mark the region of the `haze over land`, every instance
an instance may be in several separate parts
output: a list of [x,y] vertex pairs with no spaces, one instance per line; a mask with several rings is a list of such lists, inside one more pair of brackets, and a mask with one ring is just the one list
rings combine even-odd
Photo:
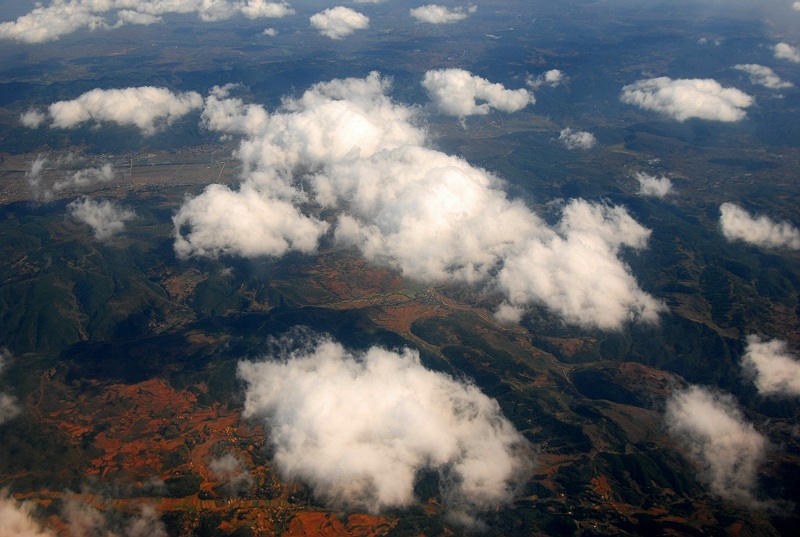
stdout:
[[0,476],[0,535],[465,535],[793,534],[799,515],[800,230],[800,6],[791,0],[642,2],[631,0],[545,2],[510,0],[482,3],[358,0],[351,2],[248,0],[60,0],[45,2],[0,2]]

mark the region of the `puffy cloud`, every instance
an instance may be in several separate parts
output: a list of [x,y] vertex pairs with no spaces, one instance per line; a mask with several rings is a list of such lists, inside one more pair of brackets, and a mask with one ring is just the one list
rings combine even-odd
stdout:
[[77,220],[89,225],[92,229],[96,238],[100,240],[110,239],[114,234],[124,231],[124,222],[135,218],[135,213],[129,210],[121,208],[114,202],[107,200],[95,201],[87,197],[81,197],[67,205],[67,213]]
[[567,127],[560,131],[558,140],[568,149],[583,149],[585,150],[593,148],[597,143],[597,141],[593,134],[586,131],[573,131],[571,128]]
[[742,359],[742,366],[746,374],[754,379],[755,384],[759,392],[764,395],[789,396],[800,396],[800,361],[788,351],[786,342],[776,339],[765,341],[755,335],[749,335],[747,339],[746,349]]
[[[0,425],[18,416],[21,411],[17,403],[16,398],[4,392],[0,392]],[[0,350],[0,375],[11,360],[12,356],[10,352],[7,348],[3,347]],[[4,494],[0,493],[0,506],[2,503]],[[0,527],[0,537],[2,537],[3,533],[2,527]],[[2,507],[0,507],[0,514],[2,511]],[[0,522],[3,519],[0,515]]]
[[725,88],[713,79],[680,79],[674,80],[667,77],[659,77],[637,81],[633,84],[624,86],[620,98],[622,102],[660,113],[681,122],[693,118],[730,122],[740,121],[747,116],[744,110],[755,102],[751,96],[735,88]]
[[55,537],[56,533],[52,530],[48,528],[44,528],[34,517],[33,512],[35,508],[35,504],[28,502],[18,502],[10,496],[7,490],[2,490],[0,493],[0,537]]
[[[433,103],[439,111],[445,114],[462,117],[470,115],[487,114],[492,108],[508,112],[515,112],[535,102],[534,96],[527,89],[510,90],[498,83],[492,83],[463,69],[428,70],[423,77],[422,83]],[[477,100],[484,101],[478,104]]]
[[274,28],[266,28],[262,33],[262,35],[273,37],[277,35],[278,31]]
[[251,19],[262,18],[281,18],[295,13],[295,11],[290,5],[285,2],[271,2],[267,0],[249,0],[239,8],[246,17]]
[[753,245],[770,248],[779,248],[800,249],[800,230],[789,222],[776,223],[766,216],[753,217],[746,211],[734,203],[723,203],[720,207],[720,224],[724,235],[729,241],[740,240]]
[[[275,449],[274,462],[284,479],[302,479],[312,487],[316,496],[328,504],[339,507],[364,508],[374,512],[386,507],[410,505],[414,500],[414,484],[420,470],[437,471],[447,508],[462,515],[492,508],[511,500],[516,483],[525,478],[530,465],[526,441],[502,414],[496,401],[483,394],[477,387],[422,367],[418,353],[408,349],[392,351],[374,347],[362,353],[350,353],[331,339],[315,337],[291,351],[262,362],[240,362],[238,373],[246,385],[243,416],[265,420],[270,429],[269,437]],[[283,341],[284,349],[297,344]]]
[[32,128],[37,128],[46,122],[47,118],[46,114],[40,111],[34,109],[30,109],[20,115],[20,121],[25,127]]
[[537,89],[542,86],[545,85],[552,87],[556,87],[565,81],[566,77],[563,72],[557,69],[553,69],[547,71],[543,74],[536,77],[530,76],[527,81],[527,84],[533,89]]
[[[280,109],[271,114],[258,105],[247,105],[229,95],[233,88],[214,88],[203,114],[207,127],[245,136],[237,152],[243,167],[242,184],[236,189],[214,184],[197,197],[186,201],[175,217],[176,251],[180,257],[229,254],[249,256],[280,255],[292,249],[312,254],[320,238],[330,227],[337,242],[356,246],[367,260],[397,268],[411,279],[439,282],[462,282],[485,285],[504,293],[509,303],[503,310],[520,315],[532,302],[545,304],[574,322],[590,327],[617,328],[631,319],[654,321],[664,306],[639,289],[625,264],[618,257],[621,245],[643,248],[649,233],[620,209],[576,201],[567,208],[562,228],[551,229],[521,202],[507,199],[502,180],[460,159],[426,147],[426,133],[416,126],[418,109],[393,103],[386,95],[388,81],[375,73],[363,79],[346,79],[317,84],[298,98],[286,99]],[[558,277],[558,272],[590,278],[585,287]],[[578,231],[581,208],[592,223],[591,233]],[[582,270],[588,259],[599,259],[608,270]],[[332,211],[331,225],[314,216],[326,208]],[[576,311],[586,303],[590,308],[583,314]],[[525,276],[514,282],[516,272]]]
[[208,467],[216,479],[220,481],[227,491],[230,496],[237,496],[247,492],[254,484],[254,479],[247,470],[243,460],[232,454],[227,454],[210,461]]
[[505,294],[510,305],[520,309],[531,303],[543,303],[568,322],[580,326],[614,330],[627,321],[657,322],[660,313],[666,309],[664,305],[640,289],[626,265],[619,260],[620,249],[625,246],[635,249],[645,248],[650,232],[635,221],[624,208],[594,204],[580,199],[572,201],[564,208],[561,221],[555,230],[540,230],[538,238],[528,237],[526,243],[506,256],[503,267],[497,277],[497,285]]
[[793,9],[796,10],[800,11],[800,1],[795,1],[792,5]]
[[0,22],[0,39],[12,40],[24,43],[38,43],[56,40],[63,36],[84,28],[92,30],[109,27],[107,21],[101,16],[94,13],[90,6],[85,5],[77,0],[71,1],[55,1],[48,6],[37,5],[31,12],[21,16],[15,21]]
[[333,39],[340,39],[352,34],[357,30],[361,30],[369,27],[369,18],[361,13],[346,7],[338,6],[315,14],[310,17],[310,24],[322,34]]
[[85,93],[73,100],[55,102],[48,107],[48,114],[53,128],[73,128],[87,121],[104,122],[111,122],[124,126],[135,126],[145,135],[155,134],[159,129],[172,123],[179,118],[203,106],[202,96],[195,92],[174,93],[165,88],[144,86],[130,88],[105,90],[95,89]]
[[793,83],[787,81],[783,81],[771,68],[756,64],[738,64],[733,67],[749,74],[751,82],[772,89],[781,89],[793,87]]
[[700,477],[708,483],[713,493],[723,498],[744,503],[753,503],[758,469],[765,457],[768,441],[745,420],[731,395],[715,393],[699,386],[691,386],[685,390],[675,392],[667,402],[665,419],[669,432],[682,442],[689,456],[701,469]]
[[670,179],[666,177],[656,177],[643,172],[638,172],[635,176],[640,185],[639,194],[643,196],[650,196],[652,197],[663,198],[672,192],[673,185]]
[[416,8],[410,9],[410,15],[418,21],[431,24],[445,24],[457,22],[465,19],[471,14],[477,11],[477,6],[459,7],[452,9],[435,4],[431,4]]
[[800,63],[800,49],[783,42],[774,45],[774,54],[775,58],[780,59],[784,59],[794,63]]
[[320,237],[327,229],[328,225],[312,217],[302,214],[290,201],[278,199],[250,184],[245,184],[236,192],[223,185],[209,185],[202,194],[186,202],[173,218],[176,231],[175,250],[179,257],[234,255],[247,257],[270,256],[280,256],[292,249],[310,254],[315,251]]

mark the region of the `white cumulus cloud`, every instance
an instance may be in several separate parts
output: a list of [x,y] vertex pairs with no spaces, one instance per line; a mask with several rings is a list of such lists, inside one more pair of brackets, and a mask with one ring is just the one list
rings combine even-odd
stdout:
[[571,324],[610,330],[617,329],[627,321],[656,322],[660,313],[665,309],[664,305],[640,289],[627,267],[618,257],[622,246],[640,250],[645,247],[650,231],[638,224],[624,208],[595,204],[580,199],[572,201],[564,208],[561,221],[554,230],[540,231],[537,238],[528,237],[526,243],[507,256],[497,279],[498,286],[506,295],[511,306],[522,308],[531,303],[543,303]]
[[642,172],[638,172],[635,177],[640,184],[639,195],[652,197],[663,198],[672,192],[673,188],[673,184],[669,178],[664,176],[658,177]]
[[720,207],[720,223],[723,234],[729,241],[740,240],[753,245],[769,248],[777,248],[800,249],[800,230],[790,222],[782,222],[778,223],[763,215],[754,217],[745,210],[733,203],[723,203]]
[[530,75],[526,83],[534,90],[546,85],[552,87],[556,87],[561,84],[566,80],[566,75],[561,71],[557,69],[551,69],[541,75],[534,77]]
[[751,82],[772,89],[783,89],[793,87],[793,83],[787,81],[783,81],[771,68],[757,64],[738,64],[733,67],[749,74]]
[[[73,100],[61,101],[51,104],[47,113],[51,121],[50,126],[54,128],[74,128],[83,123],[93,121],[97,123],[110,122],[125,126],[135,126],[145,135],[154,135],[159,129],[171,124],[179,118],[203,106],[203,97],[195,92],[174,93],[165,88],[144,86],[109,90],[95,89],[85,93]],[[30,111],[24,115],[23,120],[27,117],[30,127],[42,122],[34,121],[35,113]]]
[[211,185],[200,195],[186,202],[173,218],[176,231],[175,251],[181,257],[198,256],[217,257],[221,255],[235,255],[247,257],[270,256],[280,256],[291,250],[309,253],[315,252],[320,236],[329,228],[326,223],[302,214],[290,201],[274,198],[253,185],[245,184],[237,192],[223,185]]
[[688,455],[700,469],[700,477],[709,484],[711,491],[720,497],[744,503],[754,503],[758,468],[764,460],[768,444],[765,438],[746,420],[730,395],[715,393],[699,386],[691,386],[685,390],[674,393],[668,401],[666,411],[666,422],[670,433],[681,441]]
[[410,15],[418,21],[431,24],[447,24],[457,22],[465,19],[471,14],[477,11],[477,6],[459,7],[452,9],[444,6],[433,4],[410,9]]
[[724,88],[714,79],[672,79],[665,76],[637,81],[624,87],[620,98],[622,102],[660,113],[681,122],[693,118],[730,122],[740,121],[746,117],[744,109],[754,104],[754,99],[749,95],[735,88]]
[[747,337],[745,353],[742,358],[742,366],[746,374],[752,377],[759,392],[764,395],[787,396],[791,397],[800,395],[800,361],[788,351],[786,342],[776,339],[765,341],[754,334]]
[[109,239],[114,235],[123,231],[125,222],[135,218],[135,213],[121,207],[114,202],[107,200],[96,201],[86,196],[75,200],[66,206],[68,214],[77,220],[90,226],[96,238],[100,240]]
[[439,111],[445,114],[461,117],[479,114],[487,114],[492,108],[507,112],[515,112],[535,102],[534,95],[525,89],[510,90],[505,88],[502,84],[490,82],[463,69],[428,70],[423,77],[422,83],[434,105]]
[[[622,245],[643,249],[649,232],[634,222],[625,210],[576,200],[567,207],[561,227],[553,230],[520,201],[508,200],[502,180],[460,159],[429,148],[424,130],[418,127],[418,108],[399,105],[386,96],[390,82],[374,73],[365,78],[337,80],[315,85],[298,98],[285,99],[281,108],[272,113],[257,105],[246,104],[230,95],[234,87],[215,88],[207,99],[203,117],[207,128],[244,136],[237,153],[243,168],[242,183],[236,189],[220,185],[209,186],[201,195],[186,201],[175,217],[175,249],[180,257],[229,255],[278,256],[292,250],[313,254],[323,234],[330,232],[339,243],[356,246],[367,260],[397,268],[408,278],[435,282],[462,282],[489,287],[505,295],[511,309],[520,313],[532,303],[546,304],[556,313],[582,325],[614,329],[631,320],[655,321],[663,306],[639,288],[626,265],[618,257]],[[587,265],[586,259],[597,259],[608,270],[584,271],[568,264]],[[590,278],[585,286],[560,277],[559,273]],[[589,219],[591,231],[578,231],[584,218]],[[323,222],[316,215],[327,209],[332,216]],[[516,283],[512,273],[524,275]],[[577,311],[588,304],[585,314]]]
[[573,131],[571,128],[567,127],[560,131],[558,140],[569,150],[580,149],[587,150],[592,148],[597,144],[597,140],[592,133],[585,131]]
[[265,420],[275,452],[274,461],[284,479],[301,479],[309,484],[318,498],[333,506],[368,509],[374,513],[385,507],[410,505],[414,500],[414,484],[420,470],[438,471],[444,501],[449,509],[470,514],[510,502],[516,483],[525,479],[530,463],[526,440],[501,413],[499,405],[474,386],[422,367],[417,351],[407,349],[392,351],[374,347],[362,353],[352,353],[330,339],[315,337],[296,350],[258,362],[239,362],[239,377],[246,383],[244,417]]
[[362,30],[369,27],[369,18],[366,16],[352,9],[341,6],[337,6],[315,14],[310,17],[310,24],[322,34],[333,39],[340,39],[352,34],[357,30]]
[[295,10],[286,2],[273,2],[266,0],[249,0],[245,3],[241,4],[239,8],[243,15],[250,19],[265,18],[281,18],[290,15],[295,14]]
[[775,58],[780,59],[784,59],[794,63],[800,63],[800,49],[789,44],[784,42],[780,42],[774,46],[774,54]]
[[30,109],[20,115],[20,121],[25,127],[32,128],[37,128],[47,121],[47,114],[35,109]]

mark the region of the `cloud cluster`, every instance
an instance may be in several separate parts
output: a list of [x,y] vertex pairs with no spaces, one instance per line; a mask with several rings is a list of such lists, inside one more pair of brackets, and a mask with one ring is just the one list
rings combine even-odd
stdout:
[[524,438],[502,414],[496,401],[483,394],[477,387],[422,367],[416,350],[392,351],[374,347],[361,354],[351,353],[330,339],[315,336],[289,353],[260,362],[240,362],[238,375],[246,383],[244,417],[263,419],[270,428],[270,437],[275,449],[274,462],[284,479],[302,479],[312,487],[316,496],[331,506],[369,509],[373,513],[385,507],[410,505],[414,500],[414,485],[420,471],[429,470],[439,473],[442,497],[450,510],[472,513],[511,501],[515,485],[525,478],[530,464]]
[[35,110],[29,110],[20,117],[21,122],[28,127],[39,127],[49,116],[51,128],[74,128],[83,123],[93,121],[97,123],[110,122],[123,126],[135,126],[145,135],[153,135],[160,129],[171,124],[176,120],[203,106],[203,97],[195,92],[174,93],[165,88],[143,86],[120,89],[95,89],[85,93],[73,100],[55,102],[48,107],[47,115]]
[[776,339],[765,341],[755,335],[749,335],[747,339],[745,353],[742,358],[742,366],[746,374],[752,377],[759,392],[764,395],[786,396],[791,397],[800,395],[800,361],[788,351],[786,342]]
[[[229,255],[278,256],[292,250],[313,254],[322,235],[330,231],[339,243],[356,246],[366,259],[399,269],[408,278],[433,282],[460,282],[483,285],[504,294],[507,301],[504,311],[520,316],[531,303],[545,304],[556,313],[579,325],[614,329],[631,320],[656,321],[664,306],[640,289],[624,263],[618,257],[622,248],[643,249],[649,232],[637,224],[624,209],[575,200],[565,207],[562,222],[557,228],[551,228],[520,202],[507,199],[502,180],[462,160],[427,147],[425,132],[416,126],[419,109],[397,104],[385,95],[390,83],[375,72],[364,79],[346,79],[317,84],[298,98],[285,100],[281,109],[271,114],[258,105],[247,105],[229,95],[233,88],[214,88],[202,116],[208,128],[245,135],[237,153],[244,171],[242,184],[236,189],[212,184],[200,196],[187,200],[175,216],[175,249],[180,257]],[[336,215],[324,221],[315,216],[325,209]]]
[[[14,418],[20,414],[21,410],[17,402],[16,398],[11,395],[4,392],[0,391],[0,425]],[[10,352],[7,348],[3,347],[0,350],[0,375],[11,360],[12,356]],[[0,501],[2,501],[2,495],[0,495]],[[1,515],[0,520],[2,520]]]
[[410,15],[418,21],[431,24],[445,24],[454,23],[465,19],[471,14],[477,11],[477,6],[459,7],[453,9],[435,4],[431,4],[415,8],[410,9]]
[[81,197],[67,205],[67,213],[73,218],[90,226],[98,240],[105,240],[124,230],[125,221],[135,218],[135,212],[122,208],[115,202],[108,200],[96,201],[87,197]]
[[48,528],[43,528],[41,524],[34,518],[33,512],[35,504],[28,502],[18,502],[10,496],[7,490],[0,490],[0,537],[55,537],[56,533]]
[[543,74],[536,77],[530,76],[527,81],[527,84],[534,90],[546,85],[551,87],[555,87],[563,83],[566,79],[566,75],[561,71],[557,69],[552,69],[547,71]]
[[793,87],[793,83],[787,81],[783,81],[771,68],[757,64],[738,64],[733,67],[749,74],[751,82],[765,87],[771,89],[783,89]]
[[800,249],[800,230],[792,224],[788,222],[777,223],[763,215],[754,218],[746,211],[734,203],[723,203],[720,207],[720,223],[723,234],[729,241],[740,240],[757,246],[769,248],[777,248]]
[[800,49],[789,44],[784,42],[780,42],[774,46],[774,54],[775,58],[780,59],[784,59],[794,63],[800,63]]
[[747,422],[731,396],[712,392],[699,386],[691,386],[685,390],[674,393],[667,402],[666,421],[670,433],[682,442],[691,458],[701,469],[700,477],[708,483],[713,493],[723,498],[747,504],[755,502],[754,493],[756,488],[758,467],[764,460],[767,447],[767,440]]
[[254,480],[248,471],[243,460],[230,453],[211,460],[208,466],[213,475],[225,488],[228,494],[232,496],[238,496],[247,492],[254,484]]
[[459,117],[489,113],[490,109],[495,109],[507,112],[515,112],[535,102],[534,95],[525,89],[510,90],[498,83],[492,83],[463,69],[452,68],[448,69],[426,71],[422,83],[434,105],[441,113]]
[[293,14],[294,10],[285,1],[273,2],[265,0],[70,0],[54,0],[48,5],[38,5],[30,12],[14,20],[0,23],[0,38],[25,43],[39,43],[57,40],[62,36],[84,29],[92,31],[101,29],[106,30],[126,25],[147,25],[162,22],[162,15],[196,13],[204,22],[217,21],[227,19],[239,13],[249,18],[278,18]]
[[641,80],[623,87],[620,99],[624,103],[638,106],[643,109],[657,112],[681,122],[693,118],[730,122],[740,121],[746,117],[744,109],[754,104],[754,99],[749,95],[735,88],[725,88],[713,79],[673,79],[666,77],[659,77]]
[[635,177],[640,184],[639,195],[652,197],[663,198],[672,192],[673,185],[670,179],[664,176],[658,177],[642,172],[638,172]]
[[597,140],[592,133],[585,131],[573,131],[571,128],[567,127],[560,131],[558,140],[569,150],[580,149],[587,150],[592,148],[597,144]]
[[357,30],[365,29],[369,27],[369,18],[366,16],[352,9],[341,6],[337,6],[315,14],[310,17],[311,26],[318,30],[320,34],[324,35],[333,39],[340,39],[352,34]]

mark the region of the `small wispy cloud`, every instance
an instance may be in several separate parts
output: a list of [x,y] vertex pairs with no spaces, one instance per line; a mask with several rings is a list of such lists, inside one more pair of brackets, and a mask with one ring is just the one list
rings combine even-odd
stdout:
[[[0,425],[16,417],[20,414],[21,410],[15,397],[7,393],[0,391]],[[0,347],[0,376],[13,358],[10,351],[4,347]],[[2,493],[0,493],[0,500],[2,500]],[[3,516],[0,516],[0,520],[2,520]],[[0,529],[0,534],[3,532]]]
[[229,453],[220,457],[212,459],[207,466],[213,475],[223,486],[228,494],[232,496],[238,496],[245,493],[254,485],[255,481],[249,472],[243,460],[235,455]]
[[669,432],[680,441],[688,456],[700,469],[699,477],[707,483],[713,493],[723,498],[746,504],[756,503],[756,493],[758,468],[764,462],[768,445],[767,441],[743,416],[731,395],[715,392],[699,386],[691,386],[686,389],[674,393],[667,402],[665,419]]
[[758,84],[770,89],[782,89],[794,87],[793,83],[781,79],[771,68],[757,64],[737,64],[733,68],[748,73],[753,84]]
[[543,86],[556,87],[564,83],[567,78],[563,72],[557,69],[551,69],[540,75],[536,76],[529,76],[527,80],[527,85],[535,90]]

